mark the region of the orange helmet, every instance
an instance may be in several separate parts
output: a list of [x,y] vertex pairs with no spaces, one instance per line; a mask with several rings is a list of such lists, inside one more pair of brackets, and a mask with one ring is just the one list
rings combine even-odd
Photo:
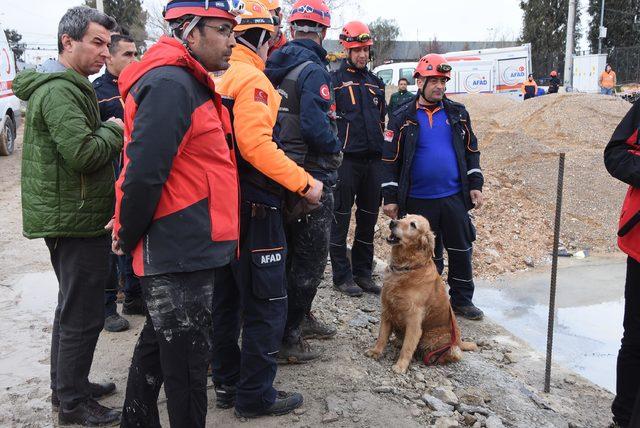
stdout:
[[427,54],[420,59],[417,67],[414,73],[414,78],[421,77],[444,77],[450,80],[450,75],[452,68],[447,62],[447,61],[442,55],[436,54]]
[[556,77],[558,74],[556,70],[552,70],[550,74],[551,77]]
[[349,49],[373,45],[373,39],[367,25],[359,21],[353,21],[348,23],[343,27],[342,32],[339,38],[342,45],[345,49]]
[[244,4],[242,0],[213,0],[215,1],[205,0],[196,1],[188,0],[170,0],[165,7],[163,13],[164,19],[168,21],[175,20],[188,15],[192,15],[198,17],[206,17],[221,18],[235,21],[236,17],[240,15],[244,12]]
[[238,24],[234,27],[234,31],[241,32],[254,28],[258,28],[263,29],[269,32],[274,32],[275,30],[271,13],[269,11],[264,4],[257,0],[247,0],[245,7],[245,14],[238,16],[237,20]]
[[[324,27],[330,27],[331,25],[330,11],[324,0],[298,0],[293,6],[289,20],[289,23],[293,24],[297,21],[309,21],[317,23]],[[307,31],[309,28],[305,28]]]

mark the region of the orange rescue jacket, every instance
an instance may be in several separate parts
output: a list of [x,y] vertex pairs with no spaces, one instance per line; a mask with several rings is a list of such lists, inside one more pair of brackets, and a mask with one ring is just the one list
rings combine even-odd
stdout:
[[234,131],[238,148],[243,159],[263,174],[288,190],[302,195],[306,191],[314,184],[314,179],[283,152],[273,140],[273,129],[276,123],[281,97],[263,72],[265,63],[258,55],[243,45],[238,45],[233,49],[229,68],[216,83],[216,90],[225,98],[233,100]]

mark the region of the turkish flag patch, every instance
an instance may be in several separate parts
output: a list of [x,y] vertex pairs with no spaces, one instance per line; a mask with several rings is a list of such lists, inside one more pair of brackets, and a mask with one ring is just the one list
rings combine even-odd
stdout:
[[254,100],[257,102],[264,103],[262,104],[268,105],[268,94],[263,90],[256,88],[255,91],[254,96]]
[[327,101],[331,99],[330,89],[329,88],[327,84],[323,84],[320,88],[320,94],[323,99],[327,100]]
[[392,142],[393,140],[394,135],[394,131],[390,130],[386,130],[384,134],[384,140],[387,142]]

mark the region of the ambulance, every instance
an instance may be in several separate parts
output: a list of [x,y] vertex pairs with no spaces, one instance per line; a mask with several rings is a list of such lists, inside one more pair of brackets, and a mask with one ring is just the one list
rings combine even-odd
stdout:
[[0,26],[0,156],[8,156],[14,151],[16,135],[20,117],[20,101],[13,93],[12,88],[12,84],[16,74],[16,68],[14,54],[8,43],[3,29]]

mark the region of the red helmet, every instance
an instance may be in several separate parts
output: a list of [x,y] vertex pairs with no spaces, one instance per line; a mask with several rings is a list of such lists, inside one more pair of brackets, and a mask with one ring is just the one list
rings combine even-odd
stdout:
[[442,55],[436,54],[427,54],[420,59],[414,74],[414,78],[421,77],[444,77],[450,80],[450,75],[452,68],[447,62],[447,61]]
[[293,23],[302,20],[315,22],[325,27],[330,27],[331,23],[330,12],[329,8],[323,0],[298,0],[293,6],[289,20],[289,23]]
[[370,33],[370,31],[367,25],[358,21],[353,21],[348,23],[343,27],[341,35],[339,36],[341,44],[345,49],[349,49],[373,45],[373,39]]
[[556,77],[558,74],[556,70],[552,70],[550,74],[551,77]]
[[221,18],[235,21],[236,17],[244,13],[244,4],[242,0],[201,0],[197,1],[189,0],[170,0],[165,7],[163,14],[165,20],[170,21],[180,18],[187,15],[191,15],[201,17]]

